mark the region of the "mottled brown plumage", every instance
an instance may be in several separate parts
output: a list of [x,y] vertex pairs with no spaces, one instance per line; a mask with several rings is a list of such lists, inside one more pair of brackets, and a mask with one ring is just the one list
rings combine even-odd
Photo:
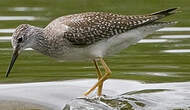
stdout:
[[[133,29],[139,26],[153,22],[166,16],[172,14],[171,10],[175,10],[175,7],[174,9],[170,9],[151,14],[145,15],[140,15],[128,16],[110,13],[96,12],[90,12],[65,16],[56,19],[49,24],[45,29],[45,30],[50,31],[55,31],[54,36],[57,36],[57,34],[61,34],[64,38],[68,39],[74,45],[89,45],[94,43],[103,39],[106,39],[125,32],[129,30]],[[63,31],[66,28],[64,26],[60,26],[58,30],[59,32],[55,32],[57,31],[57,25],[65,25],[69,27],[69,28],[66,32],[64,31],[60,32],[60,29],[60,28],[64,28]]]

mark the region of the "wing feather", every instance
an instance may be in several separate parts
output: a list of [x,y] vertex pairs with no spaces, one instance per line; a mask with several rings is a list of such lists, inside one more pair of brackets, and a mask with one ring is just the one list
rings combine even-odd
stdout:
[[[108,39],[114,36],[128,31],[129,30],[136,28],[140,26],[148,24],[153,22],[166,16],[171,14],[170,12],[176,9],[168,9],[166,10],[161,11],[151,14],[145,15],[141,15],[127,16],[109,13],[97,12],[91,12],[64,16],[56,19],[45,28],[46,29],[52,30],[53,29],[55,34],[54,36],[61,36],[66,39],[74,45],[78,45],[85,46],[89,45],[104,39]],[[69,28],[65,29],[65,27],[66,26]],[[59,33],[59,35],[56,35],[56,33]],[[59,29],[56,28],[59,27]],[[59,26],[62,25],[64,26]]]

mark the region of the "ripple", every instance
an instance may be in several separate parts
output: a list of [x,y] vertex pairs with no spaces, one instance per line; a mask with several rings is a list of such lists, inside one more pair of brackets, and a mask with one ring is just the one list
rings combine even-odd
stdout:
[[150,93],[162,92],[167,91],[172,91],[169,89],[144,89],[146,90],[133,91],[128,92],[121,95],[132,95],[137,94]]
[[[12,48],[0,48],[0,51],[7,51],[14,50]],[[34,50],[31,48],[25,48],[27,49],[23,49],[29,51]]]
[[18,21],[19,20],[24,21],[22,20],[29,21],[42,20],[46,20],[47,18],[42,17],[28,16],[0,16],[0,21]]
[[[5,37],[0,37],[0,41],[10,41],[11,39],[11,37],[9,36],[3,36]],[[1,32],[1,28],[0,30]]]
[[162,76],[169,77],[167,76],[177,77],[177,75],[176,74],[172,74],[168,72],[169,73],[163,72],[126,72],[128,73],[122,73],[125,74],[140,75],[147,75],[158,76]]
[[46,8],[38,7],[11,7],[13,8],[8,8],[9,11],[44,11],[45,9]]
[[160,39],[145,39],[141,40],[137,43],[160,43],[171,42],[176,42],[176,40],[174,41],[174,40]]
[[145,74],[156,76],[170,76],[168,74],[164,73],[154,72],[156,73],[152,72],[153,73],[148,72],[148,73]]
[[12,50],[14,49],[10,48],[0,48],[0,51],[6,51],[9,50],[7,51]]
[[173,39],[183,39],[190,38],[190,35],[162,35],[164,36],[160,36],[160,38]]
[[161,52],[168,53],[190,53],[190,49],[175,49],[171,50],[164,50]]
[[[16,30],[11,28],[9,29],[0,29],[0,33],[12,33]],[[7,37],[6,35],[6,37],[5,40]],[[2,38],[3,38],[3,37],[2,36]],[[8,39],[9,39],[9,38],[8,37]]]
[[190,31],[190,27],[165,27],[167,28],[163,28],[157,31],[169,31],[167,32],[172,31]]

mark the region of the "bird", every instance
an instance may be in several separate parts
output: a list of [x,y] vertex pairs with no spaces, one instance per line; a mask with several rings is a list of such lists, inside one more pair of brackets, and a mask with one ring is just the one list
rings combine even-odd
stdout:
[[[54,58],[58,60],[69,61],[91,61],[94,63],[97,73],[98,81],[83,95],[87,96],[93,91],[97,88],[97,95],[100,96],[102,95],[103,84],[110,76],[112,72],[104,60],[105,56],[110,56],[116,54],[130,46],[136,44],[136,43],[150,34],[154,33],[157,30],[177,23],[177,21],[157,21],[169,15],[176,13],[178,8],[170,8],[167,9],[148,14],[138,15],[124,15],[111,13],[101,12],[86,12],[77,14],[67,15],[59,17],[52,21],[44,28],[39,27],[28,24],[22,24],[18,26],[15,30],[12,35],[11,43],[13,48],[13,52],[11,60],[6,73],[5,77],[8,77],[11,70],[16,60],[22,51],[27,48],[32,48],[38,52],[50,57]],[[104,70],[104,73],[101,71],[100,64]]]

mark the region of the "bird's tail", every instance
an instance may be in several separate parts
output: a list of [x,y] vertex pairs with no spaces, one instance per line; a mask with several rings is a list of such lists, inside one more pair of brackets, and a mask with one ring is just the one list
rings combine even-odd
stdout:
[[179,8],[168,8],[170,9],[162,10],[154,13],[148,14],[151,16],[157,16],[160,20],[162,18],[176,13],[178,11],[175,11]]

